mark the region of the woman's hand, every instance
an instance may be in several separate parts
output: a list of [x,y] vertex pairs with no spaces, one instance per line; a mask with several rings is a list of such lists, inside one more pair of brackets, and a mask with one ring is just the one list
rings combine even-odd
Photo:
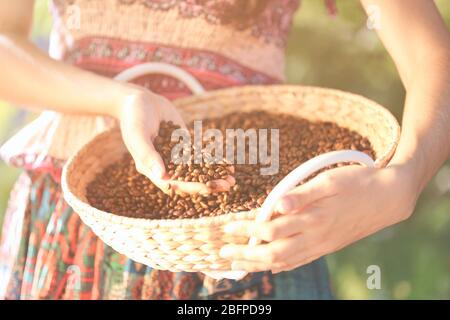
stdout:
[[222,179],[214,181],[214,189],[209,188],[205,184],[198,182],[187,182],[170,179],[167,174],[163,160],[152,144],[153,139],[158,135],[159,127],[161,121],[171,121],[185,129],[185,125],[178,112],[170,101],[163,97],[141,88],[136,88],[135,93],[127,95],[126,99],[121,104],[115,115],[119,120],[123,139],[127,147],[135,162],[137,171],[146,176],[156,185],[162,190],[168,194],[171,190],[178,192],[191,194],[227,191],[235,183],[233,178],[225,180]]
[[258,224],[254,222],[238,222],[228,225],[225,230],[232,233],[257,237],[267,243],[251,247],[244,245],[225,246],[220,253],[223,257],[233,260],[233,269],[252,271],[271,270],[275,272],[290,270],[310,262],[326,254],[334,252],[379,230],[408,218],[412,212],[419,194],[450,155],[450,124],[449,120],[450,82],[450,33],[433,1],[421,0],[411,0],[406,7],[401,1],[361,0],[368,13],[375,6],[384,19],[377,31],[392,57],[398,69],[407,93],[400,140],[390,166],[383,169],[376,169],[353,166],[343,167],[325,172],[296,189],[278,203],[279,216],[269,222]]
[[227,190],[234,183],[233,179],[214,181],[214,191],[200,183],[172,181],[167,177],[163,161],[152,145],[152,140],[158,133],[160,120],[170,120],[184,126],[180,116],[169,101],[140,87],[116,81],[53,59],[36,47],[29,39],[29,31],[32,23],[33,1],[20,0],[7,3],[0,0],[0,61],[2,61],[2,72],[0,72],[0,97],[14,104],[27,106],[37,110],[53,110],[64,113],[112,116],[120,121],[124,141],[135,161],[138,171],[150,178],[153,182],[165,192],[169,192],[169,186],[175,190],[185,193],[204,193]]
[[282,198],[276,205],[276,211],[280,214],[271,221],[262,223],[248,222],[232,222],[225,227],[225,232],[238,235],[254,236],[266,242],[255,246],[241,245],[227,245],[222,248],[221,256],[233,261],[232,269],[253,272],[268,270],[275,272],[287,271],[301,266],[344,247],[379,230],[408,218],[412,212],[419,192],[413,178],[415,174],[411,167],[397,166],[379,169],[356,166],[346,166],[324,172],[308,182],[298,187]]

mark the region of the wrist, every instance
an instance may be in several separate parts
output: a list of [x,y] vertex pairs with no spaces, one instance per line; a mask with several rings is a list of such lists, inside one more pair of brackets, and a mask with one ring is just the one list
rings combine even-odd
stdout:
[[118,119],[122,117],[123,112],[136,102],[136,101],[143,100],[145,96],[148,96],[149,92],[145,89],[141,87],[132,84],[126,83],[120,83],[120,86],[117,91],[118,92],[118,96],[115,100],[110,110],[108,110],[108,115]]
[[392,167],[396,168],[400,171],[402,176],[419,195],[428,183],[428,176],[427,171],[429,168],[427,164],[427,160],[424,154],[421,150],[418,137],[410,134],[408,137],[402,136],[402,137],[394,155],[388,165],[388,167]]
[[397,201],[402,204],[402,208],[398,212],[399,216],[397,222],[405,220],[410,217],[414,210],[414,208],[419,197],[422,192],[424,187],[422,174],[420,163],[417,159],[409,159],[411,160],[400,162],[391,162],[386,169],[394,174],[392,176],[395,181],[393,181],[393,190],[397,190],[396,193]]

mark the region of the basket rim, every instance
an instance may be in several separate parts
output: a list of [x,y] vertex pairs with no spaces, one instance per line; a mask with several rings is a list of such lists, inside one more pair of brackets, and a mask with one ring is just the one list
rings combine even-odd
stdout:
[[[71,156],[62,170],[61,185],[65,201],[80,215],[84,215],[85,211],[100,218],[104,221],[131,227],[139,227],[152,228],[159,227],[182,228],[189,226],[195,226],[200,227],[204,226],[221,225],[228,221],[247,219],[253,219],[257,212],[258,208],[246,211],[233,212],[211,217],[190,218],[180,219],[158,219],[138,218],[122,216],[109,212],[100,210],[92,206],[88,203],[76,197],[72,191],[68,182],[68,172],[71,168],[78,153],[74,154],[76,155]],[[97,135],[82,148],[87,148],[92,144],[96,143],[97,139],[101,139],[107,137],[116,132],[120,132],[120,128],[113,127]]]
[[358,102],[366,108],[375,110],[383,115],[388,121],[394,134],[387,149],[388,151],[375,159],[376,167],[382,167],[386,165],[394,153],[400,137],[401,132],[401,128],[395,116],[384,106],[370,99],[358,94],[338,89],[315,86],[288,84],[275,84],[271,85],[246,85],[209,91],[199,94],[178,99],[174,101],[175,105],[180,108],[202,101],[206,102],[222,97],[226,97],[236,95],[252,95],[254,92],[267,94],[271,91],[284,94],[301,93],[316,93],[320,95],[325,95],[333,97],[343,98],[350,101]]
[[[61,184],[63,192],[64,198],[67,202],[79,215],[83,215],[88,212],[104,221],[131,227],[145,228],[170,227],[168,228],[201,227],[216,225],[222,225],[227,222],[235,220],[254,219],[258,208],[247,211],[234,212],[211,217],[176,219],[154,219],[127,217],[100,210],[81,200],[74,195],[68,183],[67,177],[69,169],[72,167],[80,151],[87,148],[98,140],[108,136],[113,133],[121,129],[117,127],[113,127],[96,135],[80,149],[68,159],[62,170]],[[361,103],[365,107],[373,109],[381,113],[388,121],[391,125],[392,131],[394,133],[387,152],[376,159],[375,163],[377,167],[381,167],[385,166],[395,151],[400,135],[400,126],[397,120],[389,110],[376,102],[358,94],[352,93],[337,89],[310,86],[283,84],[275,85],[248,85],[209,91],[196,95],[186,97],[175,100],[174,103],[179,108],[201,101],[207,102],[221,96],[244,95],[248,95],[263,92],[268,95],[270,91],[289,94],[305,92],[306,93],[315,93],[342,98],[352,101]]]

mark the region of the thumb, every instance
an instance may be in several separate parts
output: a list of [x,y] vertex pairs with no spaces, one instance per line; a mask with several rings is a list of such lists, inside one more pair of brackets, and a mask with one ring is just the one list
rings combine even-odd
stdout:
[[166,172],[164,163],[160,155],[155,148],[150,139],[150,135],[144,133],[136,128],[133,130],[122,130],[123,139],[127,148],[135,162],[136,170],[147,177],[154,182],[157,186],[165,176]]
[[146,147],[141,149],[141,151],[132,155],[136,166],[136,170],[140,173],[146,176],[156,184],[165,177],[166,172],[164,163],[161,157],[152,144],[146,144]]
[[330,192],[330,179],[328,174],[322,174],[303,184],[295,188],[289,192],[280,199],[275,206],[275,211],[282,214],[296,213],[300,211],[314,202],[318,200],[327,196]]

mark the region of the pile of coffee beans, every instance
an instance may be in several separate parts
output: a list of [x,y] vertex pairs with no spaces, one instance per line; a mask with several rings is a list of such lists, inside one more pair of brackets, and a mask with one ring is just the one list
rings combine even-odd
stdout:
[[278,114],[274,115],[263,111],[255,112],[237,112],[218,118],[213,118],[203,121],[203,130],[211,128],[219,129],[226,136],[226,129],[279,129],[279,171],[272,175],[260,175],[260,169],[268,166],[260,164],[234,164],[234,172],[229,168],[232,161],[216,164],[173,164],[170,160],[171,149],[176,142],[170,142],[170,132],[178,127],[171,123],[162,123],[159,135],[154,141],[156,147],[162,155],[169,173],[173,178],[185,181],[206,182],[232,175],[237,181],[230,191],[213,193],[205,195],[183,195],[173,194],[169,196],[160,190],[148,179],[136,171],[133,159],[128,153],[119,161],[109,166],[90,183],[87,189],[87,197],[90,204],[101,210],[124,216],[154,219],[168,219],[195,218],[248,210],[261,206],[269,192],[288,173],[302,163],[322,153],[337,150],[349,149],[362,151],[375,159],[375,154],[368,140],[357,133],[330,122],[313,122],[290,115]]
[[174,164],[172,157],[172,150],[179,141],[172,141],[172,132],[175,130],[180,129],[180,125],[175,125],[172,121],[167,122],[163,121],[160,125],[158,135],[153,141],[155,148],[160,154],[168,171],[170,178],[174,180],[189,182],[199,182],[204,183],[209,187],[213,188],[214,180],[225,179],[232,173],[232,165],[227,163],[224,158],[220,163],[211,163],[205,160],[207,154],[200,149],[200,156],[195,162],[195,147],[193,143],[189,151],[191,155],[190,159],[186,163],[182,162],[178,164]]

